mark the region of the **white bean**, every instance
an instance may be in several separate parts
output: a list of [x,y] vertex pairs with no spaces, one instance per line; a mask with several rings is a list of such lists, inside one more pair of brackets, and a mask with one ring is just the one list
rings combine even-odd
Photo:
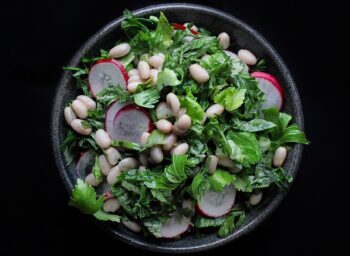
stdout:
[[189,66],[189,71],[192,78],[200,84],[202,84],[208,81],[209,79],[209,75],[207,71],[201,66],[198,64],[193,64]]
[[171,110],[169,105],[165,102],[161,102],[157,105],[156,110],[156,115],[157,119],[166,119],[172,116],[172,110]]
[[139,160],[142,165],[144,166],[148,166],[148,158],[146,154],[145,153],[141,153],[139,156]]
[[186,143],[182,143],[178,145],[171,150],[170,154],[173,155],[183,155],[187,153],[189,149],[189,145]]
[[131,93],[135,93],[137,89],[137,87],[142,83],[140,82],[132,82],[127,85],[127,90]]
[[139,169],[138,167],[139,172],[142,172],[146,170],[147,169],[146,166],[141,166],[143,165],[139,166]]
[[255,65],[257,63],[257,59],[253,53],[248,50],[244,49],[242,49],[238,51],[238,56],[241,61],[249,65]]
[[138,69],[140,76],[141,79],[149,79],[150,75],[151,75],[150,71],[150,67],[148,63],[145,61],[140,61],[138,64]]
[[118,58],[122,57],[126,55],[130,52],[131,48],[129,44],[127,43],[122,43],[120,44],[115,46],[109,51],[108,56],[110,58]]
[[273,161],[274,166],[279,167],[281,167],[283,165],[287,155],[287,151],[285,147],[281,147],[281,146],[277,148],[274,154]]
[[96,102],[92,99],[89,97],[85,95],[79,95],[77,98],[77,100],[81,101],[87,108],[89,110],[95,110],[96,108]]
[[107,183],[112,186],[113,185],[118,181],[117,177],[120,176],[121,172],[121,170],[117,167],[119,166],[114,166],[116,167],[113,167],[110,171],[107,176]]
[[190,129],[192,122],[190,116],[186,115],[188,114],[185,114],[181,115],[177,121],[176,121],[174,125],[177,126],[178,129],[186,132],[189,128]]
[[172,111],[172,113],[175,117],[177,115],[180,109],[180,102],[177,96],[173,93],[169,93],[168,95],[167,93],[166,100]]
[[180,117],[185,114],[186,114],[187,109],[185,108],[180,108],[180,109],[177,116]]
[[211,156],[208,156],[207,161],[208,172],[209,174],[213,174],[216,171],[218,163],[219,160],[217,156],[213,155],[209,155]]
[[71,107],[67,106],[69,107],[65,107],[64,112],[64,116],[66,121],[69,126],[73,120],[77,118],[74,112]]
[[101,129],[100,129],[96,131],[95,136],[95,140],[98,146],[99,146],[103,149],[107,148],[111,145],[112,141],[109,135],[105,130]]
[[161,68],[164,62],[164,54],[163,56],[158,54],[153,56],[148,59],[148,63],[153,67],[157,69]]
[[99,166],[101,170],[102,173],[107,176],[111,170],[112,166],[108,161],[106,157],[104,156],[106,155],[100,155],[99,158]]
[[172,149],[175,144],[177,140],[177,136],[175,134],[171,133],[166,136],[164,140],[164,145],[163,143],[162,147],[164,151],[168,151]]
[[128,76],[130,77],[135,76],[139,76],[139,73],[138,69],[130,69],[132,70],[128,71]]
[[249,201],[250,205],[254,206],[260,203],[263,195],[263,194],[261,191],[257,193],[252,193],[250,196]]
[[156,85],[158,80],[158,72],[160,72],[156,69],[151,69],[151,79],[152,85]]
[[218,165],[228,168],[232,168],[235,167],[233,160],[228,157],[229,156],[219,156],[218,159]]
[[88,115],[88,110],[84,103],[82,103],[82,102],[78,100],[75,100],[73,101],[71,106],[73,110],[78,117],[82,119],[85,119]]
[[140,77],[135,75],[136,76],[133,76],[129,77],[128,81],[126,82],[129,84],[135,82],[142,82],[141,78]]
[[205,61],[211,56],[207,54],[206,54],[202,56],[201,60]]
[[98,186],[101,183],[99,182],[98,182],[93,174],[94,173],[92,173],[88,174],[85,178],[85,183],[94,187]]
[[218,35],[219,43],[223,48],[223,49],[227,49],[230,45],[230,36],[225,32],[223,32]]
[[140,232],[141,230],[141,226],[137,223],[133,221],[122,220],[122,224],[129,229],[134,232]]
[[131,169],[134,169],[137,165],[137,161],[136,159],[131,157],[126,157],[128,158],[125,158],[119,162],[117,166],[118,166],[121,171],[127,171]]
[[106,212],[113,213],[117,211],[120,207],[121,206],[119,202],[116,198],[111,198],[104,202],[103,207],[103,211]]
[[223,113],[224,109],[225,108],[221,105],[219,104],[213,104],[213,105],[209,107],[206,111],[206,117],[214,117]]
[[73,130],[82,135],[87,135],[91,134],[92,130],[89,126],[89,128],[85,128],[82,123],[83,120],[79,119],[76,119],[71,122],[71,126]]
[[117,149],[113,147],[110,147],[105,150],[105,155],[109,163],[114,166],[115,165],[116,165],[119,160],[123,158],[122,157],[118,150]]
[[145,146],[147,142],[148,138],[150,135],[151,134],[147,132],[143,132],[141,135],[140,142],[141,146]]
[[233,53],[232,51],[224,50],[225,54],[229,56],[229,58],[230,56],[232,60],[234,60],[238,59],[238,58],[237,54]]
[[[198,27],[193,24],[191,28],[190,29],[196,32],[198,32]],[[186,27],[188,27],[189,23],[184,23],[183,25]]]
[[164,157],[163,152],[160,146],[156,146],[152,147],[152,148],[150,152],[150,156],[154,163],[157,164],[161,163],[163,161]]
[[172,132],[176,135],[182,135],[186,133],[186,131],[179,129],[178,126],[174,125],[173,126]]
[[158,130],[162,133],[168,133],[172,130],[172,126],[171,122],[167,121],[169,120],[163,119],[161,119],[157,121],[156,126]]

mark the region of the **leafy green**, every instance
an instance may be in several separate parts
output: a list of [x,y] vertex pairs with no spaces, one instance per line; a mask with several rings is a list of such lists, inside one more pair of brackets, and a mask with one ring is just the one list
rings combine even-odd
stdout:
[[113,140],[111,144],[114,147],[120,147],[124,148],[138,151],[141,150],[141,146],[137,143],[128,141],[114,140]]
[[261,158],[261,154],[258,142],[256,138],[255,134],[246,132],[237,132],[229,131],[227,134],[227,138],[228,138],[233,141],[233,143],[237,145],[243,157],[243,159],[238,158],[234,158],[233,160],[237,160],[245,166],[250,166],[257,163]]
[[202,193],[210,188],[210,184],[207,178],[208,175],[204,172],[198,172],[193,179],[191,185],[191,192],[194,198],[198,200],[202,195]]
[[186,114],[190,116],[192,120],[193,124],[194,123],[200,124],[203,121],[205,117],[205,113],[203,109],[193,96],[185,96],[181,101],[181,107],[187,108],[186,109]]
[[113,85],[106,88],[102,91],[98,93],[96,97],[98,102],[102,103],[100,104],[108,105],[114,101],[116,100],[120,103],[124,103],[131,100],[132,99],[132,95],[127,91],[123,88],[119,86],[115,86]]
[[286,143],[294,143],[309,144],[309,142],[306,138],[304,132],[301,132],[299,126],[295,124],[288,126],[283,132],[280,138],[275,142],[274,141],[274,146],[277,147]]
[[97,155],[95,158],[95,162],[93,167],[92,172],[95,177],[97,182],[101,182],[103,179],[103,175],[100,167],[99,158]]
[[156,107],[153,105],[156,104],[159,100],[160,96],[160,92],[155,88],[151,88],[143,91],[136,94],[134,94],[134,102],[139,106],[147,108],[152,108]]
[[[228,215],[222,225],[220,226],[218,234],[221,237],[225,237],[229,235],[235,228],[239,226],[244,222],[245,218],[245,212],[243,211],[234,211]],[[238,217],[238,219],[236,222],[237,217]]]
[[125,67],[126,67],[131,63],[132,63],[135,58],[135,55],[133,51],[130,51],[127,55],[123,57],[118,59],[119,62]]
[[176,86],[180,84],[181,82],[177,77],[176,73],[174,71],[167,68],[164,68],[164,70],[158,73],[157,88],[160,92],[164,87],[169,86]]
[[209,218],[199,217],[195,219],[194,226],[198,228],[216,227],[217,227],[224,223],[225,221],[225,217],[213,218]]
[[249,121],[244,121],[236,118],[232,120],[233,126],[233,128],[240,131],[251,132],[256,132],[270,129],[276,127],[276,126],[277,125],[272,122],[267,121],[263,119],[256,118]]
[[158,49],[160,50],[164,50],[168,48],[172,45],[173,41],[172,38],[173,32],[173,28],[169,23],[167,19],[163,13],[161,11],[159,18],[157,27],[155,33],[155,45],[156,43]]
[[172,158],[172,163],[166,167],[165,166],[164,175],[168,181],[175,184],[179,184],[186,180],[187,176],[185,172],[185,164],[187,159],[187,155],[173,155]]
[[165,139],[166,135],[165,134],[160,132],[160,131],[156,129],[152,131],[152,132],[148,138],[146,143],[143,149],[150,148],[155,145],[160,145],[165,143]]
[[220,169],[216,169],[216,171],[210,176],[208,178],[210,184],[212,189],[218,192],[219,192],[223,191],[224,187],[225,187],[233,182],[236,178],[235,176],[226,171]]
[[89,214],[93,214],[97,212],[101,209],[103,202],[103,197],[98,197],[100,198],[96,199],[96,193],[94,189],[91,185],[87,185],[85,182],[80,179],[78,179],[69,201],[69,205],[78,208],[82,213]]
[[231,112],[239,108],[243,103],[245,98],[246,90],[247,89],[238,89],[233,87],[229,87],[214,96],[214,102],[219,104],[223,106],[226,110]]
[[103,221],[110,221],[119,223],[121,219],[119,215],[107,213],[101,210],[97,211],[97,212],[93,214],[96,219]]
[[145,220],[143,223],[144,225],[148,230],[151,233],[157,238],[160,238],[161,236],[161,228],[162,224],[161,221],[155,219],[151,219],[149,220]]

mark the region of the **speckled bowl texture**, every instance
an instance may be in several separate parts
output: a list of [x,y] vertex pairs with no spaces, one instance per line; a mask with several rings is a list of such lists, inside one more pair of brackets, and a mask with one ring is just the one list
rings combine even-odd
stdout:
[[[240,20],[224,12],[204,6],[188,4],[164,4],[151,6],[135,11],[135,15],[145,17],[152,15],[159,15],[160,11],[164,12],[170,22],[182,23],[192,21],[198,26],[206,28],[216,34],[225,31],[231,36],[231,40],[234,44],[234,51],[243,48],[251,50],[255,55],[266,60],[269,73],[275,75],[284,89],[286,99],[284,104],[283,111],[293,115],[293,121],[303,129],[303,116],[302,107],[297,88],[289,71],[280,56],[264,38],[255,30]],[[97,223],[116,238],[136,247],[166,253],[184,253],[201,251],[217,247],[237,239],[250,232],[266,219],[279,204],[289,189],[285,191],[278,191],[267,204],[259,206],[248,213],[245,223],[226,238],[219,238],[215,230],[200,238],[190,234],[176,240],[157,239],[132,232],[121,225],[104,222]],[[65,71],[59,83],[53,104],[51,126],[53,150],[58,170],[68,191],[72,190],[76,178],[73,171],[75,166],[66,167],[65,160],[59,146],[65,138],[66,127],[64,123],[64,108],[67,102],[75,98],[78,92],[75,86],[75,81],[70,72]],[[112,21],[90,38],[77,52],[68,66],[78,66],[80,58],[86,53],[90,55],[97,55],[100,49],[111,49],[122,33],[120,26],[122,17]],[[295,145],[289,152],[284,167],[291,175],[296,176],[302,154],[302,145]]]

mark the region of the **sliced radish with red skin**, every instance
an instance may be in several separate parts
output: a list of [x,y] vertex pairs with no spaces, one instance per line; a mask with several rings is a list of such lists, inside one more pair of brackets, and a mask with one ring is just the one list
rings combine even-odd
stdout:
[[[113,131],[114,127],[113,122],[118,112],[124,107],[130,105],[130,103],[120,103],[116,101],[112,103],[108,108],[105,115],[105,129],[110,136],[111,136],[111,131]],[[112,136],[111,138],[113,139]]]
[[93,97],[97,97],[95,96],[104,89],[111,85],[111,84],[116,86],[119,85],[126,90],[127,87],[128,75],[125,69],[121,63],[116,60],[112,59],[105,59],[96,62],[90,69],[89,73],[88,80],[90,91]]
[[145,132],[149,132],[153,130],[153,124],[151,120],[147,111],[135,105],[130,104],[123,107],[116,113],[112,123],[111,124],[109,119],[107,125],[107,131],[113,140],[117,140],[133,142],[140,144],[141,135]]
[[214,218],[222,216],[228,213],[232,208],[234,204],[236,195],[236,188],[232,185],[227,185],[222,192],[216,192],[212,190],[209,190],[205,192],[197,203],[196,208],[199,213],[200,214],[207,217],[212,217]]
[[87,175],[92,172],[92,169],[94,165],[95,161],[95,154],[93,151],[89,150],[81,154],[81,155],[76,165],[76,170],[77,174],[80,179],[84,180]]
[[[175,30],[185,30],[186,28],[183,24],[175,23],[171,26],[173,26]],[[190,29],[191,33],[195,35],[197,35],[200,33],[196,31],[195,31],[192,29]]]
[[166,238],[174,238],[182,234],[187,231],[189,227],[192,219],[183,215],[178,211],[175,211],[172,215],[166,222],[162,224],[160,232],[161,233],[161,237]]
[[263,109],[274,107],[281,109],[283,105],[284,97],[284,93],[282,88],[279,83],[275,77],[267,73],[263,72],[252,72],[251,76],[256,78],[257,79],[259,83],[258,85],[260,89],[264,92],[265,96],[265,103],[264,101],[261,107]]

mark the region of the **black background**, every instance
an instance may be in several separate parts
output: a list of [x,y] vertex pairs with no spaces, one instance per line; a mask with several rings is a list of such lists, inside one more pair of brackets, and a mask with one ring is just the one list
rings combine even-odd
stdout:
[[[68,197],[55,167],[49,137],[49,126],[51,106],[57,83],[62,72],[61,66],[66,65],[77,49],[94,33],[111,20],[120,16],[125,8],[132,10],[151,4],[160,3],[164,1],[108,1],[101,0],[93,2],[81,1],[70,1],[24,2],[9,3],[1,8],[1,37],[2,77],[0,81],[5,100],[1,113],[5,113],[1,123],[5,130],[2,134],[2,150],[1,186],[4,190],[1,210],[6,213],[1,231],[6,239],[1,239],[1,255],[10,255],[19,250],[44,255],[72,250],[83,254],[113,250],[117,253],[124,249],[131,253],[151,255],[125,245],[115,240],[88,221],[86,217],[67,205]],[[342,66],[339,61],[348,49],[340,47],[340,14],[344,8],[334,1],[326,5],[310,1],[189,1],[215,7],[238,17],[259,31],[279,52],[295,78],[303,104],[305,117],[305,130],[312,144],[305,149],[299,174],[288,195],[271,217],[252,233],[236,242],[206,253],[206,255],[228,252],[236,254],[256,253],[260,255],[293,255],[299,253],[313,255],[321,254],[325,246],[329,246],[335,242],[345,241],[345,236],[338,236],[334,228],[342,225],[341,213],[344,202],[339,197],[344,190],[340,184],[347,170],[339,165],[347,159],[338,148],[345,144],[346,135],[342,123],[346,116],[339,113],[348,103],[341,99],[349,85],[346,79],[346,66]]]

